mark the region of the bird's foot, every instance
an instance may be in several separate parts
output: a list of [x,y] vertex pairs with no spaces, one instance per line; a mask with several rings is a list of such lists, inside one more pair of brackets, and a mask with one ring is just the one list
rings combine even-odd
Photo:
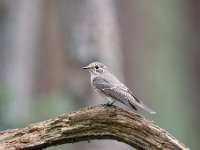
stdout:
[[111,103],[109,102],[106,103],[101,105],[104,107],[104,108],[114,106],[113,104],[114,102]]
[[102,104],[102,105],[104,108],[113,106],[109,103],[104,103],[106,104]]

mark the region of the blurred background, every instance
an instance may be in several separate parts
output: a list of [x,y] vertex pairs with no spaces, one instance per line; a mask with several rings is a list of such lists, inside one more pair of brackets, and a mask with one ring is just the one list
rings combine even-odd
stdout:
[[[156,117],[140,110],[138,111],[147,118],[154,120],[157,124],[192,149],[198,149],[200,146],[199,140],[200,128],[199,110],[200,102],[200,29],[200,0],[173,0],[161,1],[153,0],[149,1],[131,0],[31,0],[0,0],[0,130],[24,127],[29,124],[34,123],[58,116],[64,113],[76,110],[83,107],[105,103],[106,100],[97,95],[90,86],[90,82],[89,73],[81,68],[93,61],[99,61],[107,65],[110,70],[133,91],[134,94],[148,106],[157,112]],[[84,142],[69,144],[48,148],[48,150],[61,150],[65,149],[72,150],[86,150],[101,149],[108,150],[112,149],[119,150],[128,150],[132,148],[124,144],[113,141],[91,141],[90,143]]]

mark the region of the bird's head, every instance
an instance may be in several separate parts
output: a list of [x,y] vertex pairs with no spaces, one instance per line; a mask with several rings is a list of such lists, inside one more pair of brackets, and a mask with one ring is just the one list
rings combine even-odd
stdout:
[[105,65],[99,62],[93,62],[88,65],[82,68],[84,69],[88,69],[91,75],[99,75],[103,73],[104,73],[104,72],[107,68]]

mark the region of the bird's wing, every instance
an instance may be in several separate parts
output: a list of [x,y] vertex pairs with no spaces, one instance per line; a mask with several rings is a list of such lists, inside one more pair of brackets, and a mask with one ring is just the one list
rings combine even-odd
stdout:
[[135,97],[135,96],[127,87],[122,84],[121,89],[122,89],[129,93],[133,98],[131,98],[129,97],[128,101],[131,106],[134,107],[133,104],[135,104],[140,107],[149,112],[152,114],[156,114],[154,111],[145,105],[139,100]]
[[137,110],[135,106],[133,105],[135,104],[140,107],[153,114],[155,114],[156,113],[141,102],[141,101],[137,99],[129,89],[123,84],[119,82],[114,83],[109,81],[104,78],[98,78],[98,77],[94,79],[92,85],[93,83],[94,88],[98,90],[100,92],[128,106],[130,106],[134,109]]
[[116,83],[110,82],[103,78],[95,78],[93,81],[92,85],[93,85],[95,89],[96,89],[100,92],[106,95],[111,97],[116,100],[126,105],[130,105],[129,102],[129,98],[131,95],[132,94],[128,92],[131,90],[127,90],[129,89],[121,83]]

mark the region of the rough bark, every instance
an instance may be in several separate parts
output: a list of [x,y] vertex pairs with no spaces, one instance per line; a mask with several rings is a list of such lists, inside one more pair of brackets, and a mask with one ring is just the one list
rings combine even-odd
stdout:
[[81,141],[87,141],[97,139],[111,139],[126,143],[133,147],[140,149],[162,149],[184,150],[189,149],[182,144],[164,130],[159,127],[153,122],[135,113],[126,111],[120,108],[114,107],[105,108],[101,106],[95,106],[86,108],[70,113],[62,115],[54,119],[50,119],[39,123],[29,125],[28,127],[20,129],[15,129],[7,130],[0,132],[0,149],[3,150],[3,149],[10,150],[40,149],[56,145],[67,143],[73,143]]

